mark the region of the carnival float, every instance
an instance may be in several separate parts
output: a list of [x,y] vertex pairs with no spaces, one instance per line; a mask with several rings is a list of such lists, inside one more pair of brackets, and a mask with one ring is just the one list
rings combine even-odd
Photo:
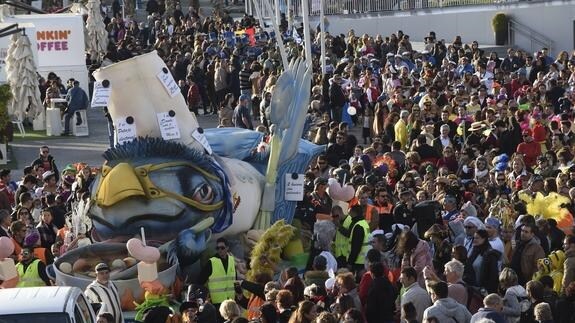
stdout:
[[[257,151],[264,134],[251,130],[235,128],[201,129],[193,113],[189,112],[185,101],[165,64],[155,51],[96,70],[93,77],[109,91],[108,111],[114,124],[116,146],[104,152],[105,162],[91,189],[91,194],[73,214],[76,223],[90,223],[93,244],[69,251],[57,260],[54,265],[57,284],[85,288],[93,279],[93,266],[100,262],[109,263],[111,275],[119,290],[124,310],[135,310],[135,304],[144,302],[144,291],[154,294],[179,291],[170,289],[185,280],[192,281],[205,259],[210,257],[208,245],[222,235],[234,242],[233,253],[239,258],[244,258],[244,245],[257,244],[264,231],[279,221],[273,231],[282,233],[271,237],[268,233],[260,242],[260,255],[279,262],[279,255],[293,236],[292,220],[296,202],[286,198],[286,183],[303,175],[305,168],[324,148],[302,139],[308,106],[311,71],[303,60],[293,61],[279,78],[272,98],[271,119],[275,129],[268,150]],[[138,280],[138,269],[156,267],[158,272],[147,279],[152,285]],[[136,250],[156,247],[153,259],[144,259]],[[297,246],[291,254],[303,252]],[[146,242],[140,246],[133,238]]]

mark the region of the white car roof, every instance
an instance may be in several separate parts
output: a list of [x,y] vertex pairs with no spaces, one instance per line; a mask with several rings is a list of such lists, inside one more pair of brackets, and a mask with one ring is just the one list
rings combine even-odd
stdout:
[[27,313],[42,313],[65,312],[68,301],[71,297],[77,297],[82,290],[72,287],[62,287],[56,286],[54,287],[36,287],[18,288],[0,289],[0,304],[4,304],[0,308],[0,315]]

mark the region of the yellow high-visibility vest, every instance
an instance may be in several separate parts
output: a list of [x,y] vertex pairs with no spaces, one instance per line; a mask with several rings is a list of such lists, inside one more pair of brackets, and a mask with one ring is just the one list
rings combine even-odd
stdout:
[[24,272],[24,267],[21,263],[17,263],[16,268],[19,276],[19,280],[17,286],[18,287],[37,287],[46,285],[39,275],[38,268],[39,259],[36,259],[29,264]]
[[[341,257],[347,258],[349,256],[350,248],[350,244],[349,239],[350,238],[346,237],[337,230],[336,233],[334,243],[334,255],[336,258]],[[351,224],[352,220],[351,216],[347,216],[343,221],[342,226],[344,229],[348,229]]]
[[[360,251],[356,259],[353,263],[358,264],[365,264],[367,253],[369,249],[369,242],[368,244],[369,238],[370,230],[368,222],[364,219],[358,221],[353,227],[351,231],[352,235],[355,228],[358,224],[360,226],[364,229],[364,234],[362,246]],[[349,243],[349,247],[351,250],[351,237],[350,235]]]
[[212,272],[208,280],[208,287],[212,304],[219,304],[228,299],[235,299],[234,283],[236,278],[235,263],[233,256],[228,256],[228,264],[227,269],[224,269],[223,264],[221,259],[217,257],[210,258],[212,268]]

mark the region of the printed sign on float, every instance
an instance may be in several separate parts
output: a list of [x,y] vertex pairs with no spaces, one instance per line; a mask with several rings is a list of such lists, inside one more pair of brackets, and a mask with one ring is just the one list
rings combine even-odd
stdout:
[[157,117],[161,133],[163,139],[167,140],[176,139],[180,139],[180,131],[175,117],[171,117],[168,112],[160,112],[162,113],[157,113]]
[[111,86],[105,87],[102,84],[102,82],[96,82],[98,81],[94,82],[94,90],[92,99],[91,103],[91,107],[107,107],[108,105],[111,93]]
[[294,174],[298,176],[297,177],[292,174],[286,174],[285,193],[285,201],[302,201],[304,196],[304,174]]
[[179,93],[180,93],[180,88],[169,71],[167,73],[162,70],[161,72],[156,75],[170,96],[173,97]]
[[122,144],[131,141],[135,139],[137,135],[136,127],[135,123],[131,123],[131,124],[127,122],[125,117],[117,118],[114,124],[116,128],[116,132],[117,144]]
[[195,139],[201,144],[210,155],[214,152],[213,151],[210,145],[207,140],[206,136],[204,135],[203,131],[201,132],[197,129],[193,131],[192,136]]

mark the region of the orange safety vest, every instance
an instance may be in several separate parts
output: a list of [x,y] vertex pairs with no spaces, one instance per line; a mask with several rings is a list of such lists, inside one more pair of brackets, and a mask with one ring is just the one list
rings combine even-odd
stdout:
[[261,317],[261,307],[265,302],[265,300],[260,297],[255,295],[256,294],[252,294],[248,302],[247,317],[248,320],[253,320],[257,319]]
[[46,255],[46,248],[42,248],[36,247],[38,248],[34,248],[34,253],[33,251],[35,258],[36,258],[43,262],[46,266],[47,262]]
[[393,208],[393,204],[389,203],[387,207],[383,206],[374,205],[374,206],[377,210],[379,215],[383,214],[386,214],[391,215],[391,212]]
[[374,206],[370,204],[367,204],[365,210],[364,216],[365,220],[369,223],[371,223],[372,211],[374,208]]

